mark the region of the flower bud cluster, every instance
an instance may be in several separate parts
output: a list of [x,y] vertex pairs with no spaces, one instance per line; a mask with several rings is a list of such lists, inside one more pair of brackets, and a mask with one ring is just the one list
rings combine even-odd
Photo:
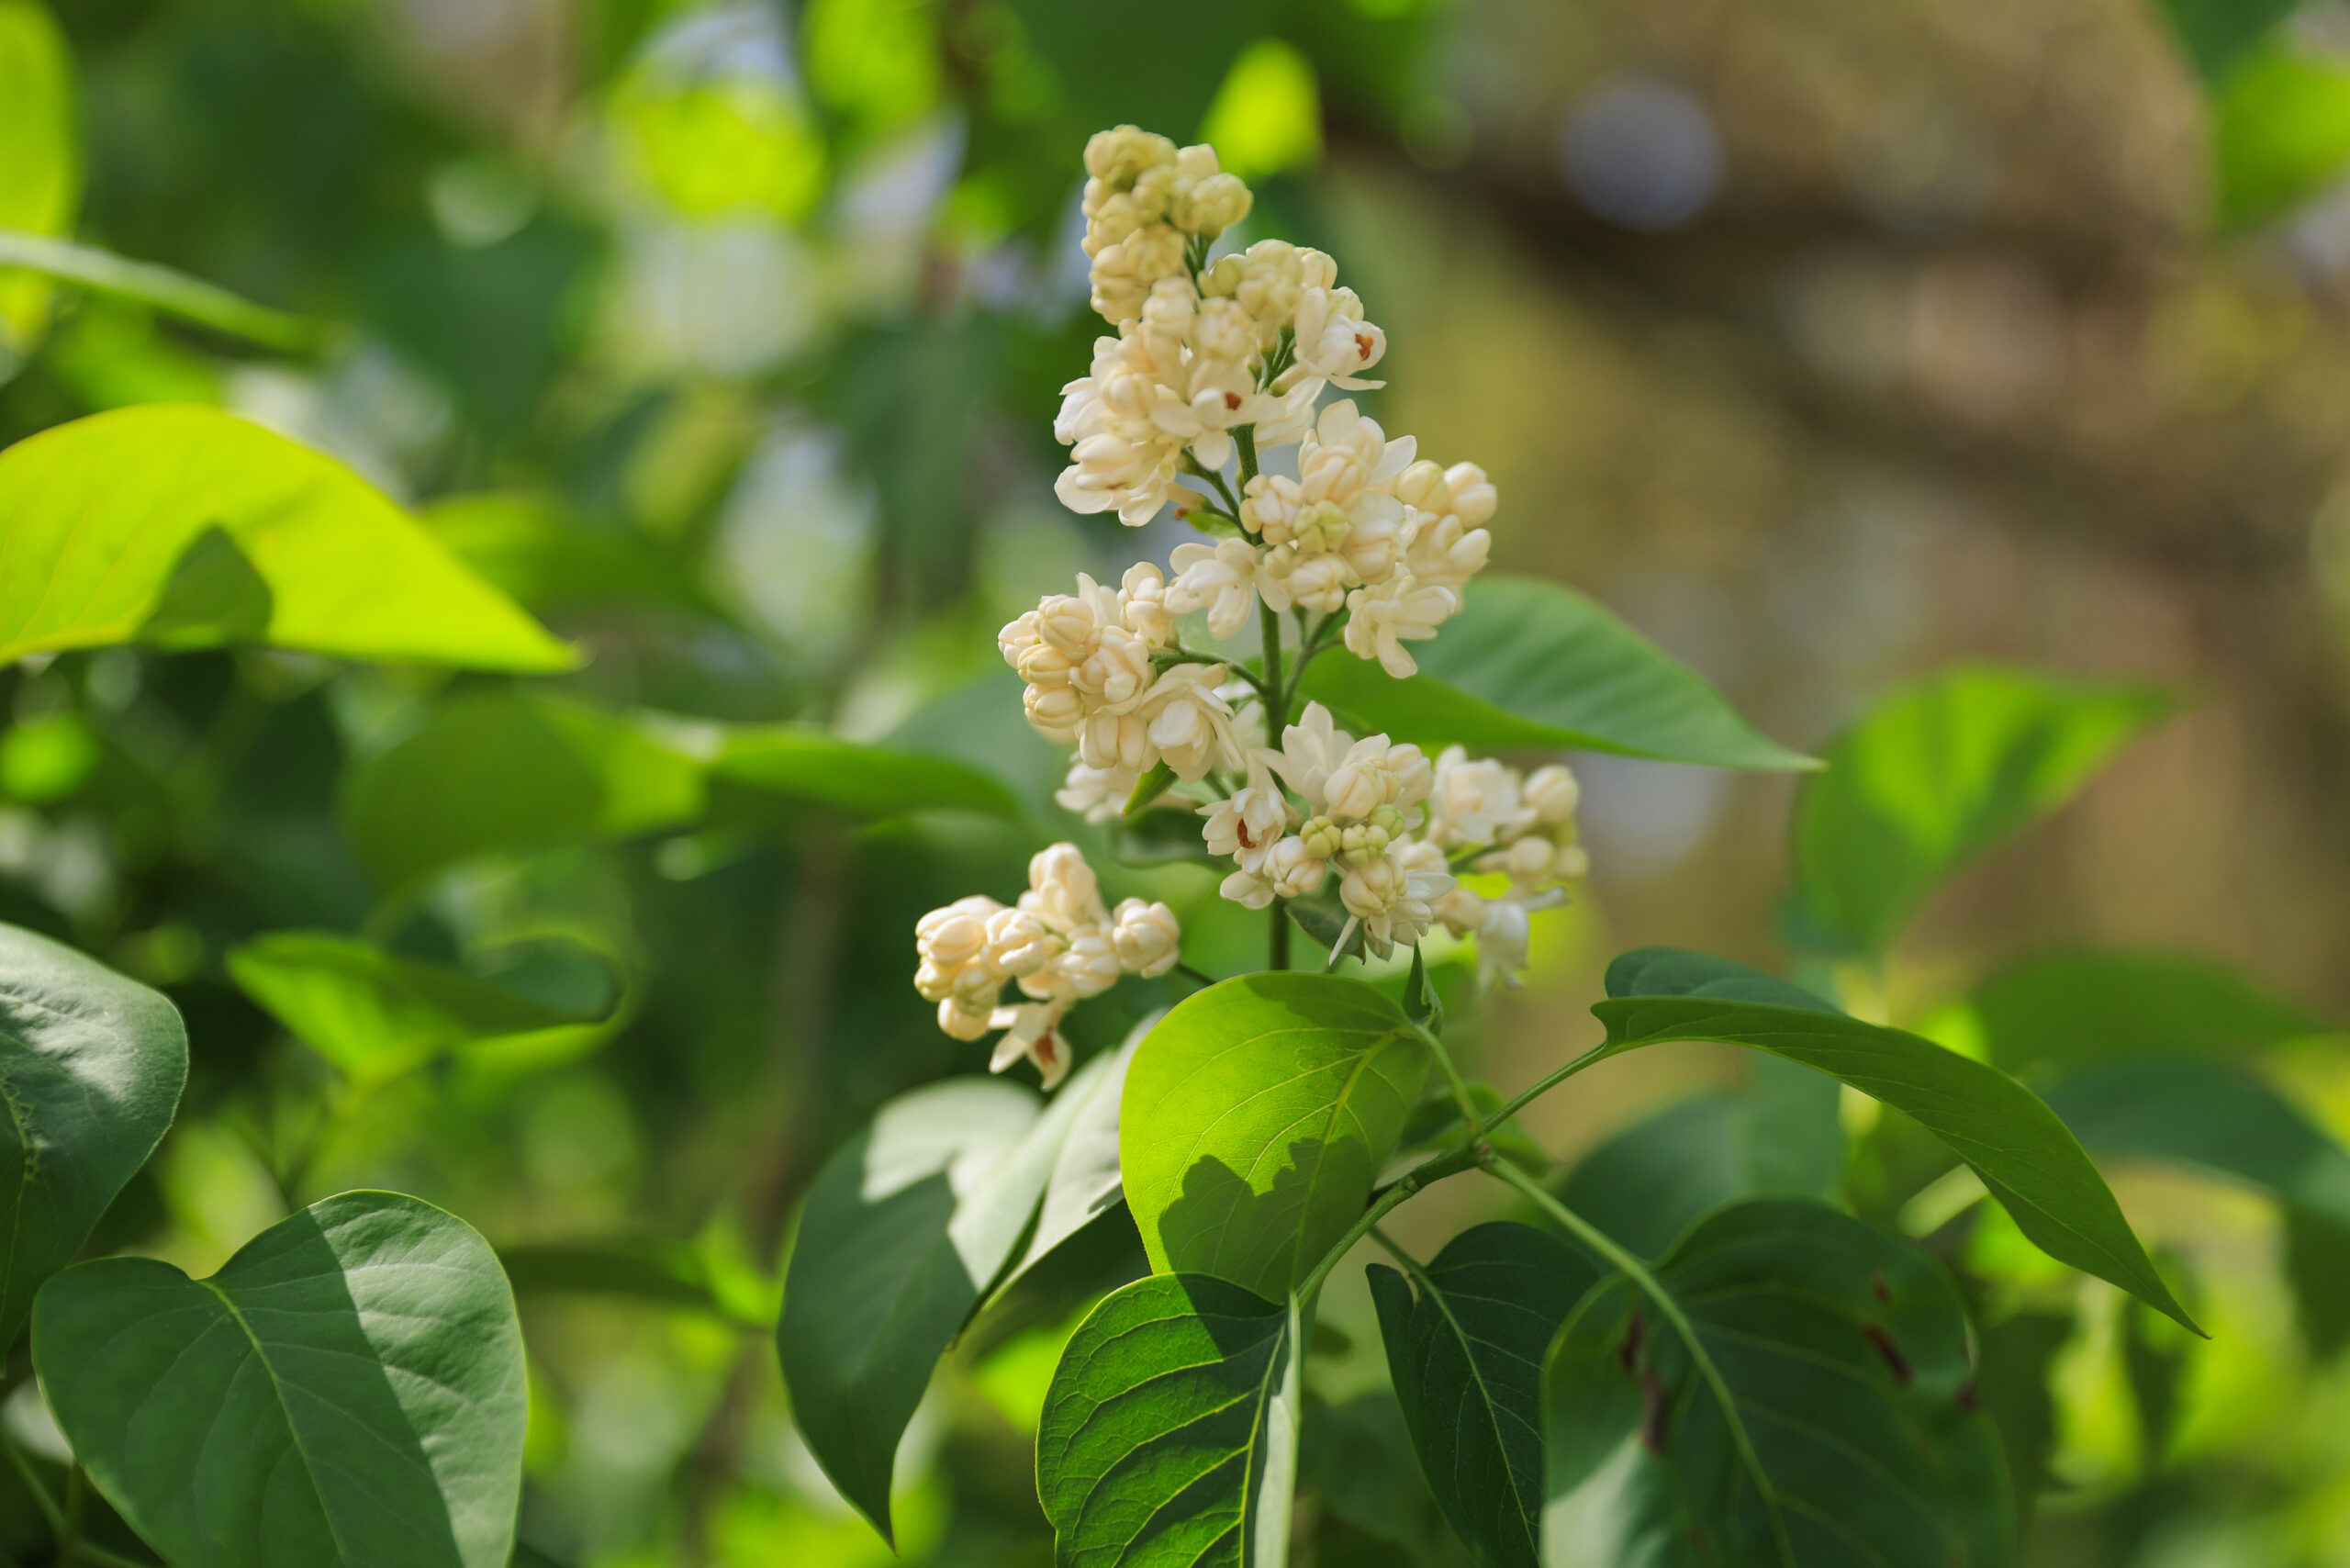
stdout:
[[1507,890],[1492,898],[1458,886],[1438,902],[1435,914],[1455,936],[1474,936],[1479,944],[1481,978],[1513,985],[1527,962],[1529,914],[1565,902],[1564,886],[1588,875],[1588,854],[1579,844],[1573,817],[1580,800],[1579,784],[1566,766],[1550,764],[1526,775],[1494,759],[1470,759],[1462,747],[1453,746],[1439,754],[1429,801],[1427,840],[1478,873],[1508,878]]
[[1114,325],[1135,319],[1156,281],[1183,273],[1193,241],[1210,241],[1248,216],[1254,197],[1238,176],[1221,172],[1214,148],[1203,144],[1179,149],[1168,138],[1124,126],[1096,134],[1088,143],[1082,209],[1087,225],[1083,249],[1092,261],[1092,307]]
[[1198,780],[1214,765],[1238,766],[1240,753],[1231,705],[1220,690],[1228,678],[1225,666],[1189,660],[1174,651],[1174,618],[1160,572],[1151,565],[1131,566],[1115,590],[1080,574],[1077,595],[1050,595],[999,633],[999,650],[1027,684],[1023,702],[1032,726],[1051,741],[1076,745],[1078,765],[1091,775],[1091,788],[1102,798],[1132,790],[1142,775],[1163,761],[1183,780]]
[[[924,914],[915,928],[920,962],[914,982],[921,996],[937,1003],[940,1027],[957,1039],[977,1040],[993,1029],[1006,1030],[995,1049],[990,1070],[1000,1072],[1025,1056],[1035,1062],[1049,1090],[1069,1070],[1070,1056],[1057,1029],[1070,1004],[1108,990],[1124,973],[1155,977],[1173,968],[1180,957],[1180,925],[1167,904],[1129,898],[1111,911],[1103,906],[1095,875],[1073,844],[1059,843],[1037,854],[1030,863],[1030,888],[1013,907],[976,894]],[[1004,982],[1013,982],[1024,1002],[999,1004]]]

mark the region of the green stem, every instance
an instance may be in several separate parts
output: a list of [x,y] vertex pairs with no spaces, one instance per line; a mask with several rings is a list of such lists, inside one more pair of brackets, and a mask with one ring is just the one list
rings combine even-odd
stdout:
[[1581,1071],[1613,1054],[1612,1047],[1603,1043],[1544,1077],[1500,1107],[1491,1119],[1494,1126],[1505,1123],[1532,1102]]
[[136,302],[209,329],[267,347],[290,352],[311,352],[324,347],[337,333],[335,326],[260,306],[217,286],[168,268],[134,261],[61,239],[14,229],[0,229],[0,265],[27,269],[95,292]]
[[1294,1293],[1301,1302],[1312,1301],[1331,1271],[1356,1244],[1373,1230],[1379,1221],[1427,1183],[1422,1177],[1422,1170],[1412,1172],[1376,1196],[1352,1226],[1334,1245]]
[[[1265,708],[1266,732],[1269,742],[1277,742],[1287,724],[1287,703],[1281,678],[1281,625],[1280,614],[1259,599],[1259,611],[1264,678],[1257,688]],[[1269,969],[1285,971],[1291,965],[1290,923],[1285,900],[1275,898],[1269,907]]]
[[1238,501],[1222,474],[1206,467],[1191,455],[1187,449],[1183,456],[1183,470],[1191,476],[1203,479],[1212,484],[1234,521],[1237,524]]
[[1188,963],[1179,961],[1173,972],[1180,974],[1205,988],[1220,983],[1217,980]]
[[1796,1561],[1772,1484],[1763,1469],[1725,1380],[1678,1303],[1638,1258],[1582,1217],[1536,1181],[1511,1163],[1487,1153],[1479,1162],[1487,1172],[1515,1187],[1590,1249],[1599,1254],[1650,1298],[1683,1340],[1694,1364],[1718,1403],[1726,1428],[1771,1520],[1780,1558],[1789,1564]]
[[0,1436],[0,1445],[53,1534],[62,1542],[68,1529],[65,1517],[14,1436]]
[[1437,1032],[1415,1021],[1413,1027],[1436,1058],[1466,1125],[1468,1143],[1474,1148],[1483,1146],[1485,1136],[1484,1125],[1480,1119],[1467,1084]]

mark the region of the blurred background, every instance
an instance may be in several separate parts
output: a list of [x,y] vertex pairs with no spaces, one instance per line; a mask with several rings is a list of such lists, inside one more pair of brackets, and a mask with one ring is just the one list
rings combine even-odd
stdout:
[[[110,1233],[204,1270],[293,1204],[364,1182],[444,1202],[509,1249],[534,1352],[527,1560],[592,1565],[888,1562],[792,1436],[768,1345],[774,1253],[813,1166],[889,1093],[979,1060],[936,1033],[909,983],[914,915],[975,888],[1004,894],[1038,834],[1068,834],[991,635],[1039,595],[1179,542],[1058,508],[1050,417],[1092,340],[1076,207],[1085,136],[1121,120],[1215,145],[1260,194],[1249,229],[1329,249],[1392,342],[1372,411],[1440,461],[1479,461],[1501,487],[1496,563],[1587,590],[1714,681],[1774,739],[1814,749],[1890,683],[1967,659],[2166,683],[2188,704],[2065,812],[1939,899],[1882,977],[1881,1010],[1913,1019],[2013,956],[2053,942],[2165,947],[2221,958],[2320,1014],[2350,1014],[2350,206],[2349,6],[2309,6],[2256,44],[2219,9],[2141,0],[1196,0],[1183,6],[1027,0],[76,0],[59,6],[80,152],[58,189],[0,182],[1,223],[66,232],[336,326],[315,351],[272,352],[95,295],[28,304],[23,275],[0,274],[0,442],[129,402],[215,401],[347,459],[594,656],[561,686],[597,705],[728,722],[808,718],[1004,769],[1035,806],[1031,825],[739,823],[556,848],[443,874],[421,901],[383,901],[344,839],[340,778],[487,681],[256,654],[74,655],[0,675],[0,917],[60,933],[173,992],[196,1039],[192,1111]],[[2207,1184],[2147,1175],[2121,1184],[2133,1220],[2196,1266],[2221,1337],[2172,1359],[2163,1420],[2096,1292],[2050,1347],[2049,1476],[2026,1561],[2155,1567],[2350,1563],[2350,1376],[2296,1338],[2267,1205]],[[1591,895],[1541,933],[1536,980],[1483,1021],[1479,1071],[1509,1087],[1597,1037],[1586,1008],[1608,954],[1662,942],[1775,966],[1790,780],[1583,758]],[[355,1094],[229,983],[225,954],[262,930],[352,929],[544,996],[626,988],[626,1019],[590,1052],[512,1071],[431,1072]],[[1011,1324],[969,1344],[908,1440],[905,1557],[971,1565],[1050,1561],[1026,1467],[1056,1327]],[[1541,1109],[1532,1129],[1560,1156],[1736,1067],[1692,1049],[1610,1064]],[[1259,922],[1225,931],[1202,876],[1181,867],[1131,877],[1197,914],[1194,961],[1221,973],[1249,961]],[[1377,1357],[1365,1308],[1337,1294],[1326,1387],[1335,1402]],[[2350,1071],[2334,1050],[2296,1058],[2305,1101],[2350,1131]],[[557,929],[611,957],[610,973],[532,967],[530,942]],[[1436,1561],[1407,1537],[1362,1526],[1360,1561]],[[1468,1192],[1427,1204],[1427,1236],[1494,1202]],[[1147,994],[1092,1022],[1088,1045],[1114,1041]]]

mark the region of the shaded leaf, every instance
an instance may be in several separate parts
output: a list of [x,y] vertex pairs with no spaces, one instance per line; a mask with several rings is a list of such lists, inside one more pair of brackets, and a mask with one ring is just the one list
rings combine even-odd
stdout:
[[1299,1486],[1318,1493],[1323,1508],[1367,1535],[1404,1549],[1413,1563],[1435,1562],[1449,1531],[1425,1481],[1401,1407],[1391,1389],[1381,1388],[1337,1405],[1309,1405],[1300,1443]]
[[298,1568],[503,1568],[512,1546],[527,1407],[522,1340],[510,1291],[487,1244],[459,1219],[409,1196],[360,1191],[328,1199],[263,1231],[205,1282],[152,1259],[116,1258],[82,1264],[50,1282],[35,1305],[34,1360],[51,1408],[97,1488],[177,1568],[244,1568],[259,1561]]
[[504,595],[479,578],[380,492],[336,461],[216,409],[144,405],[95,415],[48,430],[0,454],[0,664],[34,652],[139,642],[181,648],[257,642],[325,655],[530,671],[570,668],[576,656]]
[[1278,1568],[1285,1562],[1301,1414],[1298,1306],[1277,1306],[1220,1278],[1179,1273],[1155,1275],[1121,1289],[1094,1308],[1066,1348],[1046,1397],[1037,1439],[1037,1492],[1057,1536],[1056,1562],[1067,1568],[1180,1562],[1207,1568]]
[[73,949],[14,926],[0,924],[0,1084],[10,1113],[0,1137],[0,1209],[11,1239],[0,1272],[0,1345],[13,1341],[42,1282],[71,1261],[113,1199],[150,1157],[172,1121],[187,1072],[187,1040],[179,1014],[165,998]]
[[410,886],[448,867],[478,857],[621,839],[692,822],[704,809],[702,764],[628,719],[567,699],[516,694],[487,694],[454,699],[437,707],[419,730],[352,768],[345,778],[342,816],[347,835],[362,860],[387,889]]
[[1958,669],[1897,690],[1881,699],[1828,749],[1828,771],[1804,782],[1795,814],[1790,932],[1800,943],[1824,950],[1871,953],[1885,950],[1930,893],[1974,857],[2070,800],[2117,750],[2170,711],[2170,698],[2145,689],[2062,681],[2029,672],[1983,667]]
[[265,935],[227,955],[229,975],[246,994],[353,1081],[370,1085],[388,1081],[460,1047],[565,1058],[594,1047],[617,1019],[617,1008],[588,1015],[557,1010],[460,971],[396,957],[363,940],[330,932],[279,932]]
[[1214,1274],[1269,1296],[1287,1294],[1357,1217],[1420,1093],[1429,1066],[1427,1048],[1395,1003],[1368,984],[1346,978],[1276,971],[1232,979],[1185,998],[1142,1042],[1129,1069],[1120,1116],[1126,1195],[1156,1271]]
[[2191,1328],[2195,1327],[2152,1264],[2078,1141],[2054,1112],[2009,1075],[1907,1032],[1853,1020],[1792,985],[1727,960],[1668,949],[1643,949],[1622,955],[1610,965],[1605,980],[1608,997],[1592,1009],[1606,1025],[1607,1054],[1668,1040],[1710,1040],[1765,1050],[1824,1073],[1910,1115],[1967,1160],[2031,1241],[2055,1259],[2119,1285]]
[[1427,1482],[1451,1527],[1489,1568],[1531,1568],[1537,1562],[1543,1500],[1541,1368],[1545,1354],[1571,1310],[1600,1276],[1590,1261],[1554,1236],[1524,1225],[1495,1221],[1457,1235],[1411,1282],[1394,1270],[1374,1265],[1369,1272],[1393,1386]]
[[553,498],[527,491],[487,491],[442,498],[421,512],[421,522],[452,552],[487,580],[534,611],[601,604],[661,605],[704,614],[719,614],[708,595],[681,570],[675,557],[638,532],[619,528],[588,526],[568,518]]
[[2350,1346],[2350,1228],[2325,1217],[2289,1207],[2285,1214],[2284,1272],[2295,1302],[2297,1322],[2312,1355],[2329,1361]]
[[[1790,1568],[1988,1568],[2008,1562],[2015,1529],[1996,1437],[1973,1394],[1966,1317],[1953,1285],[1932,1259],[1895,1238],[1818,1204],[1768,1198],[1741,1204],[1703,1221],[1656,1271],[1659,1284],[1678,1303],[1736,1408],[1724,1410],[1685,1340],[1665,1329],[1655,1305],[1621,1276],[1585,1295],[1558,1337],[1543,1375],[1548,1466],[1542,1560],[1552,1568],[1584,1568],[1593,1563],[1775,1564]],[[1741,1462],[1735,1432],[1742,1428],[1762,1480]]]
[[2028,1520],[2039,1495],[2051,1480],[2049,1459],[2056,1440],[2057,1415],[2049,1375],[2057,1354],[2075,1332],[2076,1321],[2070,1313],[2019,1312],[1981,1332],[1977,1398],[1997,1429],[2020,1523]]
[[2327,1022],[2285,999],[2273,995],[2225,965],[2185,955],[2093,950],[2038,953],[2011,964],[1931,1023],[1929,1030],[1939,1038],[1966,1042],[1977,1053],[2014,1071],[2042,1062],[2076,1066],[2122,1057],[2232,1056],[2299,1037],[2329,1032]]
[[1433,750],[1452,743],[1481,750],[1579,748],[1720,767],[1773,770],[1806,768],[1816,764],[1755,733],[1712,688],[1594,601],[1563,587],[1534,579],[1486,574],[1470,585],[1464,610],[1434,640],[1412,645],[1421,673],[1401,683],[1342,651],[1325,655],[1309,667],[1304,689],[1360,725]]
[[741,728],[727,734],[711,765],[715,798],[723,802],[725,786],[740,794],[769,795],[797,802],[818,804],[861,818],[898,815],[918,811],[961,810],[1011,817],[1019,810],[1012,792],[991,774],[953,758],[855,743],[806,725]]
[[2161,7],[2190,63],[2208,86],[2223,81],[2232,69],[2266,33],[2295,9],[2300,0],[2161,0]]
[[[1449,1091],[1424,1100],[1408,1116],[1390,1163],[1380,1178],[1382,1185],[1460,1141],[1468,1128]],[[1498,1153],[1534,1175],[1543,1175],[1550,1167],[1550,1154],[1522,1128],[1515,1117],[1497,1125],[1491,1119],[1505,1103],[1498,1092],[1484,1082],[1471,1080],[1466,1086],[1490,1145]]]

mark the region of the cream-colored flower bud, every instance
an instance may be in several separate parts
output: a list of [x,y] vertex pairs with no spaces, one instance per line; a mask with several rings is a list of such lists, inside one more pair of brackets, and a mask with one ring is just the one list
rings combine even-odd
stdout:
[[1387,803],[1373,810],[1365,820],[1370,824],[1385,833],[1391,839],[1399,838],[1409,829],[1410,816],[1401,806]]
[[1178,148],[1173,162],[1178,179],[1194,183],[1214,176],[1222,171],[1216,151],[1211,143],[1199,143]]
[[1080,758],[1087,766],[1105,770],[1122,770],[1139,775],[1148,770],[1158,759],[1150,740],[1148,721],[1139,712],[1118,713],[1099,711],[1089,714],[1073,730]]
[[1353,527],[1344,508],[1329,500],[1315,500],[1302,508],[1292,527],[1294,538],[1304,550],[1314,553],[1337,552],[1347,543]]
[[968,1042],[980,1039],[990,1030],[992,1007],[968,1011],[957,1000],[950,998],[939,1002],[937,1014],[939,1028],[953,1038]]
[[1083,599],[1060,594],[1045,597],[1035,614],[1039,640],[1073,661],[1082,659],[1089,651],[1098,623],[1091,607]]
[[1326,861],[1338,855],[1344,847],[1344,828],[1328,815],[1317,815],[1306,821],[1301,827],[1297,835],[1304,853],[1317,859]]
[[1088,141],[1083,163],[1089,174],[1119,187],[1130,186],[1144,171],[1158,165],[1175,163],[1178,151],[1171,140],[1129,124],[1095,133]]
[[1537,821],[1546,825],[1556,826],[1567,823],[1577,810],[1580,800],[1580,785],[1574,775],[1565,765],[1552,764],[1539,768],[1527,778],[1524,791],[1526,801],[1533,809]]
[[1130,898],[1122,902],[1115,912],[1113,937],[1118,961],[1126,971],[1152,979],[1172,969],[1181,958],[1181,927],[1174,913],[1168,904]]
[[1017,668],[1021,655],[1041,641],[1036,612],[1032,610],[1005,624],[998,634],[999,649],[1006,663]]
[[1069,684],[1070,673],[1078,667],[1078,661],[1059,648],[1046,643],[1039,642],[1022,652],[1014,666],[1023,679],[1035,686],[1060,686]]
[[1166,584],[1158,567],[1149,563],[1139,563],[1128,568],[1121,582],[1118,603],[1125,624],[1152,648],[1164,647],[1175,639],[1175,614],[1166,604]]
[[[1114,985],[1123,972],[1118,951],[1109,929],[1097,924],[1081,929],[1051,966],[1049,995],[1082,999],[1099,995]],[[1028,981],[1022,981],[1024,991],[1028,990]]]
[[1349,824],[1343,829],[1341,857],[1349,867],[1362,867],[1385,857],[1393,836],[1382,828],[1366,822]]
[[1327,290],[1336,286],[1337,270],[1335,260],[1326,253],[1311,248],[1299,248],[1295,255],[1300,279],[1303,286]]
[[1382,914],[1408,890],[1404,868],[1391,856],[1382,856],[1366,864],[1348,867],[1340,882],[1340,899],[1347,911],[1360,918]]
[[1258,873],[1237,868],[1219,884],[1219,893],[1225,899],[1253,910],[1260,910],[1269,906],[1276,894],[1270,879]]
[[1444,510],[1460,518],[1465,526],[1474,528],[1489,521],[1497,508],[1498,493],[1479,465],[1464,462],[1454,465],[1445,473],[1449,498]]
[[1559,859],[1559,847],[1551,839],[1529,834],[1500,849],[1479,857],[1476,869],[1488,874],[1505,874],[1515,881],[1532,888],[1553,879]]
[[1191,233],[1214,237],[1245,219],[1253,206],[1253,194],[1237,176],[1227,173],[1215,174],[1201,180],[1178,196],[1169,211],[1174,225]]
[[1209,360],[1237,363],[1248,361],[1259,351],[1258,326],[1237,302],[1227,298],[1211,298],[1203,302],[1197,310],[1192,342],[1197,353]]
[[1000,910],[988,920],[986,929],[988,958],[1002,973],[1016,979],[1031,975],[1053,961],[1064,946],[1038,911],[1018,907]]
[[1108,914],[1100,899],[1097,877],[1076,845],[1065,841],[1049,846],[1032,857],[1029,868],[1030,890],[1041,902],[1046,917],[1065,932],[1078,925],[1104,922]]
[[1066,744],[1077,738],[1079,728],[1086,720],[1085,703],[1080,694],[1067,686],[1029,686],[1024,691],[1024,709],[1032,726],[1047,738]]
[[1390,798],[1398,807],[1411,807],[1427,799],[1433,786],[1433,767],[1424,752],[1415,744],[1405,743],[1391,747],[1385,759],[1385,765],[1393,783],[1393,795]]
[[1466,937],[1477,931],[1485,919],[1486,900],[1468,889],[1457,887],[1432,904],[1432,912],[1454,937]]
[[1231,709],[1214,690],[1225,679],[1223,666],[1181,665],[1163,672],[1143,708],[1148,719],[1147,740],[1176,775],[1186,782],[1197,782],[1217,763],[1233,759],[1237,748],[1230,734]]
[[1343,608],[1349,583],[1349,573],[1345,557],[1334,554],[1320,554],[1299,559],[1292,554],[1297,546],[1287,546],[1274,554],[1283,556],[1277,567],[1268,562],[1282,583],[1284,595],[1292,603],[1318,613],[1333,613]]
[[1090,709],[1116,712],[1129,711],[1141,701],[1156,678],[1148,643],[1120,626],[1107,626],[1098,632],[1092,653],[1069,674],[1068,682],[1086,697]]
[[1295,536],[1295,526],[1304,503],[1298,483],[1282,476],[1260,475],[1249,481],[1240,504],[1239,521],[1248,528],[1261,534],[1269,544],[1289,543]]
[[946,969],[957,969],[979,958],[987,946],[986,928],[989,919],[1005,907],[986,895],[971,895],[924,914],[916,924],[917,946],[924,960]]
[[1267,859],[1262,872],[1278,896],[1288,899],[1312,896],[1320,888],[1327,874],[1327,857],[1314,856],[1297,837],[1288,837],[1278,842]]
[[1447,508],[1451,494],[1442,466],[1431,461],[1423,459],[1410,464],[1393,482],[1393,492],[1404,504],[1421,510],[1441,514]]
[[1553,875],[1561,881],[1578,881],[1588,876],[1590,866],[1589,853],[1580,845],[1566,844],[1559,846],[1553,868]]

